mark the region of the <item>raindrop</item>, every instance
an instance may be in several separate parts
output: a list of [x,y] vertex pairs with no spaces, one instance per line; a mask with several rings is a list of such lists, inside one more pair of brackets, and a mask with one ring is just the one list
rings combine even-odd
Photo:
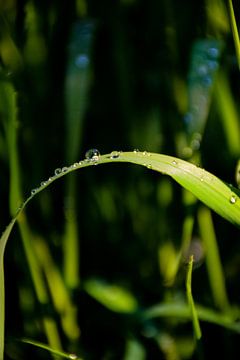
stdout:
[[146,155],[150,156],[150,154],[146,151],[144,151],[143,154],[145,157]]
[[68,167],[64,167],[61,169],[62,170],[60,171],[64,173],[68,171]]
[[204,181],[204,177],[202,176],[200,179],[201,183],[202,182]]
[[53,179],[53,177],[49,177],[48,182],[51,182]]
[[42,187],[47,185],[47,181],[42,181],[44,182],[41,182],[40,186]]
[[148,164],[147,167],[148,169],[152,169],[152,165],[150,164]]
[[80,162],[77,164],[81,166],[83,163],[82,161],[78,161]]
[[100,152],[96,149],[92,149],[88,150],[85,154],[85,156],[86,160],[91,161],[98,161],[100,157]]
[[60,174],[61,174],[62,171],[61,168],[57,168],[57,170],[56,168],[54,172],[56,176]]
[[36,188],[37,189],[32,189],[31,191],[31,195],[37,194],[36,193],[38,189]]
[[133,152],[135,153],[139,153],[139,149],[134,149]]
[[177,163],[174,159],[172,162],[173,165],[177,165]]
[[75,163],[71,166],[74,168],[78,167],[78,163]]
[[237,200],[237,197],[235,195],[231,195],[230,200],[229,200],[231,204],[235,204]]
[[110,155],[110,158],[113,159],[119,158],[120,154],[120,152],[118,151],[112,151]]
[[76,360],[74,359],[78,359],[78,356],[75,354],[69,354],[69,359]]

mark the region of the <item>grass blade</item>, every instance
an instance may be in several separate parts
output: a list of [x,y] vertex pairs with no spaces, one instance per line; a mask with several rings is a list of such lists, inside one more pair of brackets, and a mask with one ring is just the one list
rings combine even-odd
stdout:
[[[99,156],[94,155],[94,157],[81,161],[61,170],[58,174],[51,177],[40,186],[32,190],[30,195],[21,206],[5,231],[4,231],[0,240],[0,269],[3,269],[4,249],[12,229],[16,221],[26,206],[33,198],[56,180],[71,172],[85,167],[115,162],[125,162],[137,164],[170,176],[182,186],[194,194],[197,198],[221,216],[240,228],[240,202],[239,191],[231,186],[226,184],[214,175],[188,162],[169,156],[160,154],[134,151],[121,153],[115,151],[110,154]],[[4,296],[3,271],[1,276],[0,293],[1,309],[0,322],[0,345],[3,344],[4,334],[4,300]]]
[[239,68],[240,68],[240,42],[239,37],[236,20],[233,7],[232,0],[228,0],[229,13],[231,26],[232,30],[233,36],[236,52],[237,60]]
[[56,350],[40,342],[35,341],[28,339],[22,338],[20,341],[26,344],[32,345],[36,347],[40,348],[49,352],[53,355],[57,355],[59,357],[72,360],[81,360],[77,355],[73,354],[65,353],[66,352]]
[[191,255],[188,265],[187,275],[186,280],[186,290],[188,302],[191,314],[192,321],[193,323],[193,327],[196,339],[199,340],[200,340],[202,335],[201,333],[201,329],[199,323],[198,317],[194,302],[192,294],[191,286],[192,280],[192,275],[193,259],[193,255]]
[[225,279],[219,252],[214,228],[210,211],[205,207],[201,207],[198,212],[198,220],[200,233],[206,250],[206,263],[208,271],[209,280],[212,291],[213,298],[216,306],[223,311],[229,310],[229,305],[227,293],[225,283]]

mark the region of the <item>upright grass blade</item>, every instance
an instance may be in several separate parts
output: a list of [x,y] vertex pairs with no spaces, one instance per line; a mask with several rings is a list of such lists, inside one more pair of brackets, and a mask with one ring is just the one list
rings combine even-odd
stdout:
[[[82,142],[83,128],[85,114],[88,103],[87,99],[90,86],[91,78],[90,74],[91,70],[91,51],[95,27],[93,21],[89,20],[78,20],[73,25],[71,30],[65,84],[66,130],[66,137],[65,158],[67,162],[73,162],[79,154],[79,148]],[[79,268],[80,266],[80,249],[78,228],[76,216],[76,197],[77,185],[75,176],[67,179],[65,193],[65,229],[63,239],[63,244],[64,266],[63,272],[65,281],[69,289],[73,290],[78,287],[80,280]]]
[[240,43],[238,30],[236,20],[233,6],[232,1],[233,0],[228,0],[228,4],[230,21],[231,25],[234,42],[236,51],[236,55],[239,68],[240,68]]
[[[21,205],[22,201],[20,178],[20,170],[17,145],[17,102],[15,89],[9,81],[5,80],[0,82],[0,109],[3,116],[5,134],[7,141],[7,145],[9,157],[10,183],[9,190],[9,202],[10,212],[12,216]],[[33,283],[39,303],[43,305],[47,304],[49,301],[48,293],[45,281],[36,255],[33,248],[31,231],[30,231],[25,213],[23,213],[18,218],[18,223],[25,253],[30,271]],[[50,345],[56,347],[61,348],[61,344],[57,326],[54,320],[48,317],[43,317],[43,327]],[[3,256],[6,243],[4,240],[0,245],[0,265],[1,269],[0,282],[1,292],[0,290],[1,314],[1,324],[4,324],[4,299],[2,296],[4,292],[3,275],[4,277],[3,266]],[[4,340],[3,333],[5,328],[0,328],[0,359],[2,359],[1,354],[3,357]],[[13,223],[11,222],[9,227],[5,230],[9,231]]]
[[220,310],[225,311],[229,310],[229,305],[227,293],[225,283],[225,279],[219,252],[214,228],[211,216],[209,209],[205,207],[201,207],[198,212],[198,220],[200,233],[206,250],[206,261],[208,272],[211,289],[215,304]]
[[193,327],[196,339],[199,340],[200,340],[201,336],[202,336],[197,313],[194,302],[192,294],[191,284],[192,282],[192,276],[193,258],[193,254],[190,258],[188,265],[187,275],[186,280],[186,290],[188,302],[190,309],[193,325]]
[[[0,269],[3,269],[4,252],[6,244],[12,229],[25,207],[33,198],[56,180],[75,170],[82,168],[99,164],[105,164],[115,162],[125,162],[137,164],[170,176],[182,186],[191,192],[200,200],[220,215],[235,225],[240,227],[240,202],[239,191],[231,186],[226,184],[218,178],[205,170],[185,161],[170,156],[159,154],[143,152],[125,152],[123,153],[114,151],[110,154],[100,156],[93,152],[94,156],[74,164],[56,174],[51,177],[40,186],[32,190],[30,195],[18,210],[15,216],[2,234],[0,241]],[[4,280],[2,271],[1,275],[0,290],[1,313],[0,315],[0,338],[1,350],[0,359],[3,358],[4,330]]]

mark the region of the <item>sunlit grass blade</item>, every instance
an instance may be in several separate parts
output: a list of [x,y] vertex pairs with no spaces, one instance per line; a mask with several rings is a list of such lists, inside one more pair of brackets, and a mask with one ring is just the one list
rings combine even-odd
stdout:
[[238,30],[236,20],[233,6],[232,1],[233,0],[228,0],[228,4],[230,21],[231,25],[234,42],[236,51],[236,55],[239,68],[240,68],[240,43]]
[[25,343],[47,351],[53,355],[56,355],[58,359],[59,358],[63,358],[71,360],[83,360],[75,354],[68,353],[54,349],[43,343],[28,339],[22,338],[24,339],[20,339],[21,342]]
[[225,279],[219,252],[214,228],[211,216],[209,209],[205,207],[201,207],[198,212],[198,220],[200,233],[203,241],[204,246],[206,250],[206,262],[210,284],[212,291],[213,298],[216,306],[223,311],[229,310],[229,305],[227,293],[225,283]]
[[192,280],[192,276],[193,258],[193,254],[190,258],[188,265],[188,267],[186,279],[186,290],[189,307],[190,309],[193,326],[195,336],[197,340],[201,339],[202,334],[201,333],[201,329],[199,324],[198,315],[195,306],[192,294],[192,290],[191,286]]
[[[115,162],[124,162],[137,164],[170,176],[182,186],[191,192],[200,200],[217,213],[235,225],[240,226],[240,202],[239,191],[231,186],[226,184],[214,175],[188,162],[169,156],[160,154],[134,151],[122,153],[114,151],[113,153],[100,156],[96,155],[92,158],[84,159],[86,160],[74,164],[68,167],[59,173],[54,175],[44,182],[38,187],[32,190],[30,195],[23,204],[4,232],[0,240],[1,244],[1,262],[0,266],[3,268],[4,249],[14,224],[26,206],[33,198],[56,180],[75,170],[82,168],[99,164],[105,164]],[[4,293],[3,274],[2,278],[0,299],[3,304]],[[0,337],[4,338],[3,328],[5,323],[0,323],[1,332]],[[2,314],[0,320],[4,322],[4,318]],[[4,304],[2,310],[4,313]],[[3,343],[3,338],[0,342]]]

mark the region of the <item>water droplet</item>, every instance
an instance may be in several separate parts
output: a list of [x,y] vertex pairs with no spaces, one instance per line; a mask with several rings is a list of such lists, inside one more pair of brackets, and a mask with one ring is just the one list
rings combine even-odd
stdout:
[[133,152],[135,153],[139,153],[139,149],[134,149]]
[[56,168],[54,172],[56,176],[60,174],[61,174],[62,171],[61,168],[57,168],[57,170]]
[[75,354],[69,354],[69,359],[74,360],[78,359],[78,356]]
[[88,150],[85,154],[85,156],[86,160],[91,161],[98,161],[100,157],[100,152],[96,149],[92,149]]
[[144,151],[143,154],[145,156],[150,156],[150,154],[146,151]]
[[81,166],[83,163],[82,161],[78,161],[80,162],[77,164]]
[[204,177],[202,176],[200,179],[201,183],[202,182],[204,181]]
[[237,199],[236,195],[231,195],[230,200],[229,200],[231,204],[235,204],[237,200]]
[[148,164],[147,167],[148,169],[152,169],[152,165],[150,164]]
[[120,154],[120,152],[118,151],[112,151],[110,155],[110,158],[113,159],[119,158]]
[[177,165],[177,161],[175,160],[173,160],[172,163],[173,165]]
[[54,178],[53,177],[49,177],[48,182],[51,182]]
[[68,167],[63,167],[61,170],[62,173],[64,173],[68,171]]
[[42,181],[44,182],[41,182],[40,186],[42,187],[47,185],[47,181]]
[[38,189],[36,188],[31,190],[31,195],[37,194],[36,193]]
[[78,167],[78,163],[74,163],[72,166],[73,168],[77,168]]

